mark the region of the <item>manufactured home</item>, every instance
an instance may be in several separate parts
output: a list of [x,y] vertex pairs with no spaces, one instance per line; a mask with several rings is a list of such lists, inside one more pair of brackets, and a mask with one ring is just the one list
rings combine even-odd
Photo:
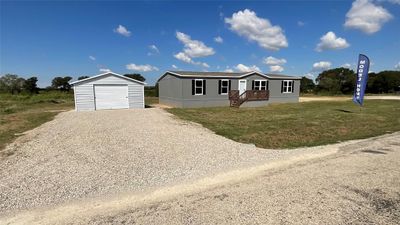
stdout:
[[285,102],[299,102],[300,83],[301,77],[297,77],[277,74],[266,74],[254,71],[250,72],[237,73],[223,72],[204,72],[182,71],[168,71],[158,79],[159,97],[160,104],[182,108],[208,107],[223,106],[246,107],[266,106],[270,103]]
[[145,107],[144,102],[144,87],[145,83],[113,72],[108,72],[73,82],[71,84],[74,90],[75,108],[76,111],[88,111],[108,109],[120,109],[143,108]]

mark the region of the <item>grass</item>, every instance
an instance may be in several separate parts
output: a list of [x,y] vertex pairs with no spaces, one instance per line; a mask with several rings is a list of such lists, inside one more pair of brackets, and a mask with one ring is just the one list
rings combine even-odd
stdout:
[[[353,97],[353,94],[339,94],[321,93],[300,93],[300,97]],[[395,96],[400,94],[398,93],[381,93],[377,94],[371,93],[366,93],[365,96]]]
[[307,146],[315,146],[355,139],[366,138],[393,132],[400,130],[400,101],[392,100],[365,100],[365,106],[361,109],[350,101],[330,102],[310,102],[286,104],[271,104],[270,106],[258,108],[232,108],[226,107],[210,108],[188,109],[168,109],[168,111],[183,119],[199,123],[218,134],[239,142],[246,143],[254,143],[256,146],[266,148],[293,148]]
[[26,131],[34,128],[46,122],[51,120],[58,114],[60,110],[68,110],[73,109],[73,93],[63,93],[56,91],[53,92],[42,92],[36,95],[26,95],[22,94],[18,95],[0,94],[0,152],[9,143],[10,143],[22,133]]
[[154,104],[158,104],[159,102],[158,97],[154,97],[146,96],[145,99],[145,105],[148,107]]

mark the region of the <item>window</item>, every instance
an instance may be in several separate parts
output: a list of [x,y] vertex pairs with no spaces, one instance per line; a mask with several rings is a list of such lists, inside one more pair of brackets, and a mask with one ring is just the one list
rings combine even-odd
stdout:
[[254,80],[253,83],[253,90],[267,90],[267,81],[263,80]]
[[219,88],[219,94],[223,95],[227,95],[229,90],[229,80],[220,80],[219,83],[220,87]]
[[203,80],[196,79],[195,82],[195,95],[203,95]]
[[292,93],[293,91],[293,81],[291,80],[285,80],[283,81],[282,82],[282,93]]
[[205,95],[206,93],[206,80],[200,79],[193,79],[192,82],[192,95]]

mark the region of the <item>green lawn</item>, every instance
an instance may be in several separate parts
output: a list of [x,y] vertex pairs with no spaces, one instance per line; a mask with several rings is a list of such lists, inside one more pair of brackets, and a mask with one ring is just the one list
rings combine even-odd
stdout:
[[74,102],[73,101],[73,93],[64,93],[56,91],[51,92],[42,92],[36,95],[27,95],[19,94],[21,95],[0,94],[0,156],[5,153],[1,151],[5,146],[7,144],[13,141],[19,134],[36,127],[44,123],[53,119],[55,115],[59,113],[60,110],[68,110],[73,109]]
[[256,146],[266,148],[292,148],[304,146],[313,146],[334,143],[341,141],[371,137],[400,130],[400,101],[392,100],[365,100],[365,106],[361,109],[350,101],[322,102],[311,102],[284,104],[273,104],[267,107],[255,108],[232,108],[226,107],[191,109],[168,109],[168,111],[183,119],[193,121],[199,123],[218,134],[239,142],[248,143],[254,143]]

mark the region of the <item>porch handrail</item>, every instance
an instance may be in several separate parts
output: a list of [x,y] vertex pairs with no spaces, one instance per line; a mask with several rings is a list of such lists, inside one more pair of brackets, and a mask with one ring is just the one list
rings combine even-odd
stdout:
[[230,106],[234,106],[238,107],[242,104],[247,101],[267,100],[269,99],[269,90],[247,90],[243,92],[243,93],[239,95],[239,90],[231,90],[229,93]]

